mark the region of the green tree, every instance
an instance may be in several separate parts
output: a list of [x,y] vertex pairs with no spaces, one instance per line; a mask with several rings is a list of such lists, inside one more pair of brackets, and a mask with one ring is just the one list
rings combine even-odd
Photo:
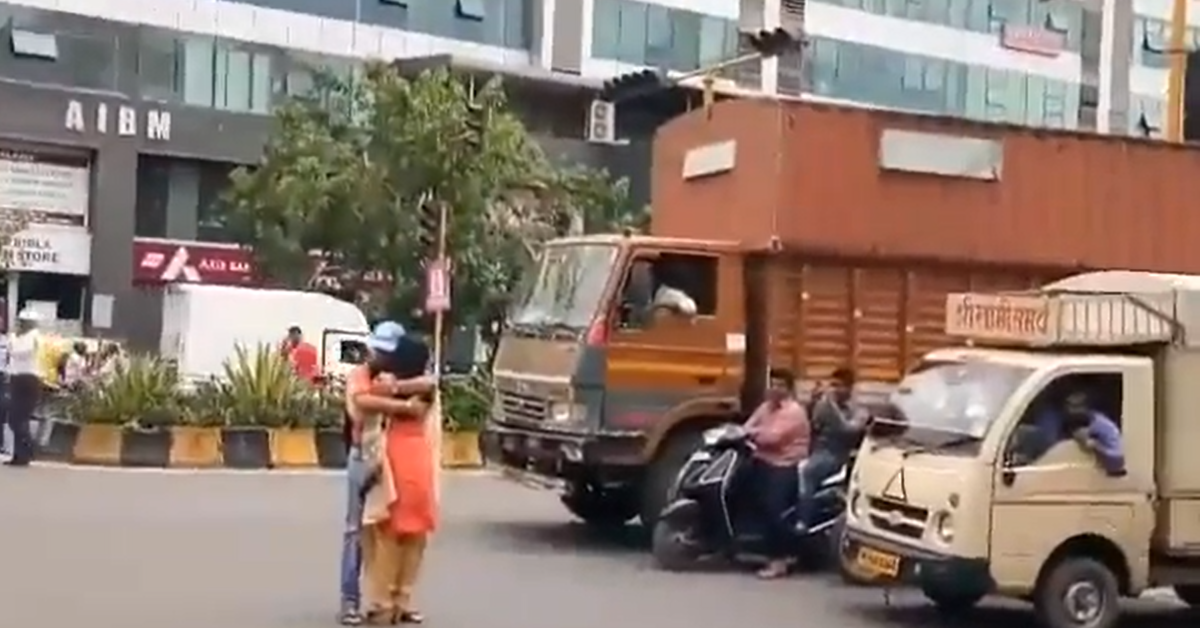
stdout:
[[[595,170],[554,168],[508,105],[498,78],[481,85],[445,70],[428,72],[410,80],[384,64],[374,63],[352,77],[321,76],[311,95],[289,101],[276,112],[275,128],[258,167],[236,171],[225,199],[225,224],[239,241],[253,248],[259,268],[268,276],[291,287],[306,287],[313,273],[310,251],[320,251],[342,285],[377,313],[408,314],[421,304],[422,260],[431,254],[418,243],[420,208],[431,203],[445,203],[449,210],[449,249],[453,260],[455,313],[458,318],[475,318],[488,295],[508,291],[537,243],[564,231],[564,223],[581,223],[596,231],[621,222],[628,201],[625,184]],[[370,278],[379,271],[395,273],[394,283],[381,289]]]

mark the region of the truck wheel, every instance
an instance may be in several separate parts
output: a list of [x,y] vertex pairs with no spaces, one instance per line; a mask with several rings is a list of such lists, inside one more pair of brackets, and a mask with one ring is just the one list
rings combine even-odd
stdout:
[[1200,585],[1191,584],[1193,585],[1177,585],[1173,587],[1176,594],[1180,599],[1193,608],[1200,608]]
[[638,506],[637,495],[632,489],[600,491],[588,486],[576,487],[560,498],[569,511],[587,524],[598,527],[615,527],[623,525],[638,515]]
[[983,594],[955,591],[934,587],[926,587],[921,590],[926,598],[934,604],[939,613],[947,615],[957,615],[965,613],[974,608],[984,598]]
[[1117,624],[1120,614],[1119,602],[1120,592],[1117,579],[1110,568],[1103,563],[1090,558],[1067,556],[1050,566],[1048,571],[1041,577],[1033,596],[1036,613],[1043,626],[1047,628],[1112,628]]
[[653,530],[659,516],[668,503],[670,492],[680,470],[692,453],[702,445],[702,432],[688,430],[671,435],[647,470],[642,484],[640,500],[640,517],[643,527],[648,531]]

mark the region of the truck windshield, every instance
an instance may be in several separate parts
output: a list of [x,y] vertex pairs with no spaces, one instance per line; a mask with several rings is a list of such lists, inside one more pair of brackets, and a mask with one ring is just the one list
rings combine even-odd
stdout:
[[606,285],[611,274],[618,254],[618,246],[605,244],[553,245],[546,249],[532,272],[528,273],[511,314],[511,324],[518,326],[543,327],[557,327],[581,330],[587,327],[594,318]]
[[903,379],[890,399],[895,418],[905,426],[904,439],[936,446],[951,441],[974,441],[982,438],[1011,395],[1031,373],[1031,369],[1008,364],[982,361],[959,362],[927,362],[920,365]]

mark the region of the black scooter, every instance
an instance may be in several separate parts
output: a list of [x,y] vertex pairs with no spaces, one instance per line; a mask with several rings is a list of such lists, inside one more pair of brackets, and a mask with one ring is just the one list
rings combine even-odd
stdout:
[[[652,549],[656,562],[661,568],[672,571],[682,571],[693,567],[705,557],[720,556],[730,559],[760,553],[763,539],[761,522],[757,521],[748,491],[740,490],[754,447],[741,425],[729,424],[705,431],[702,447],[693,454],[680,470],[666,507],[660,516],[653,532]],[[845,503],[844,494],[849,469],[844,467],[821,481],[812,498],[817,502],[812,521],[794,536],[795,556],[802,565],[825,564],[836,558],[842,528]],[[783,515],[790,529],[797,529],[797,513],[794,505]],[[797,474],[802,472],[806,463],[802,462],[797,468]]]

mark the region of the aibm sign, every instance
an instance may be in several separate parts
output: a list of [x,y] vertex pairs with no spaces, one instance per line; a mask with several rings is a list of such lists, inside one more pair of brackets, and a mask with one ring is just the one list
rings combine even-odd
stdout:
[[146,111],[141,116],[135,107],[128,105],[111,106],[106,103],[100,102],[89,108],[77,100],[70,100],[67,105],[65,116],[65,127],[69,130],[81,133],[93,132],[100,134],[114,133],[119,136],[128,137],[143,135],[150,140],[169,141],[171,126],[171,112],[151,109]]

